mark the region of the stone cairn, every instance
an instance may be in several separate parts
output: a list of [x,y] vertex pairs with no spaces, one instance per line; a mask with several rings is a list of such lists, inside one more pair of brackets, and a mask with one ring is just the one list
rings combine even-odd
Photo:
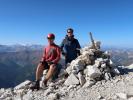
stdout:
[[119,70],[117,68],[110,58],[110,54],[106,51],[107,52],[104,52],[99,49],[95,50],[97,49],[91,49],[88,47],[84,47],[86,48],[81,49],[81,54],[78,58],[74,60],[69,64],[68,63],[66,71],[69,75],[66,81],[65,80],[65,85],[71,85],[78,84],[76,85],[80,84],[82,86],[86,83],[90,82],[94,83],[103,79],[108,80],[110,80],[113,76],[118,75],[120,74]]

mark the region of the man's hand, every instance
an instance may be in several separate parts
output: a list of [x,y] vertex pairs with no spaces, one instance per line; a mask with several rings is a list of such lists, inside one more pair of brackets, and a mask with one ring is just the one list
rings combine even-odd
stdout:
[[40,64],[45,65],[46,63],[46,61],[40,61]]
[[67,54],[63,52],[62,51],[62,55],[65,56]]
[[48,62],[49,65],[56,64],[53,62]]

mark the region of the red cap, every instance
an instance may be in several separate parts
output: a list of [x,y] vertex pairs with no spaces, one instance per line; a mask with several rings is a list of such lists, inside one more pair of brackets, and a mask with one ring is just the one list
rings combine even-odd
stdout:
[[52,33],[51,33],[47,35],[47,38],[50,39],[55,39],[55,35]]

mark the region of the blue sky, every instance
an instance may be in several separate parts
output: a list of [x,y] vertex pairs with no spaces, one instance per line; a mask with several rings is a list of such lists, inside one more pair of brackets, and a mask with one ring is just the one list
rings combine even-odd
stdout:
[[66,29],[70,27],[72,27],[74,30],[75,37],[78,39],[81,45],[88,44],[90,41],[89,37],[88,32],[92,32],[95,40],[101,40],[103,45],[113,46],[126,47],[133,47],[132,39],[133,35],[133,0],[0,0],[0,44],[9,44],[7,45],[14,44],[47,44],[46,35],[51,32],[56,34],[56,43],[59,44],[65,36],[66,34]]

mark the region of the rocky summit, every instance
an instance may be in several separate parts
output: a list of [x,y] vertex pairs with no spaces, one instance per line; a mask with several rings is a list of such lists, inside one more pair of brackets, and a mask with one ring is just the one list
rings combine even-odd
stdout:
[[[59,76],[59,78],[54,81],[50,81],[49,80],[47,88],[42,85],[42,81],[46,78],[45,77],[47,71],[45,70],[43,75],[42,80],[40,83],[41,89],[38,91],[32,91],[28,88],[34,83],[28,80],[24,82],[13,88],[5,89],[4,88],[0,89],[0,100],[133,100],[133,69],[132,65],[128,66],[116,66],[110,58],[111,54],[107,51],[102,51],[99,46],[95,49],[91,47],[87,46],[83,48],[80,50],[81,54],[80,56],[79,56],[69,64],[66,67],[66,69],[61,69]],[[65,76],[67,75],[68,77]]]

